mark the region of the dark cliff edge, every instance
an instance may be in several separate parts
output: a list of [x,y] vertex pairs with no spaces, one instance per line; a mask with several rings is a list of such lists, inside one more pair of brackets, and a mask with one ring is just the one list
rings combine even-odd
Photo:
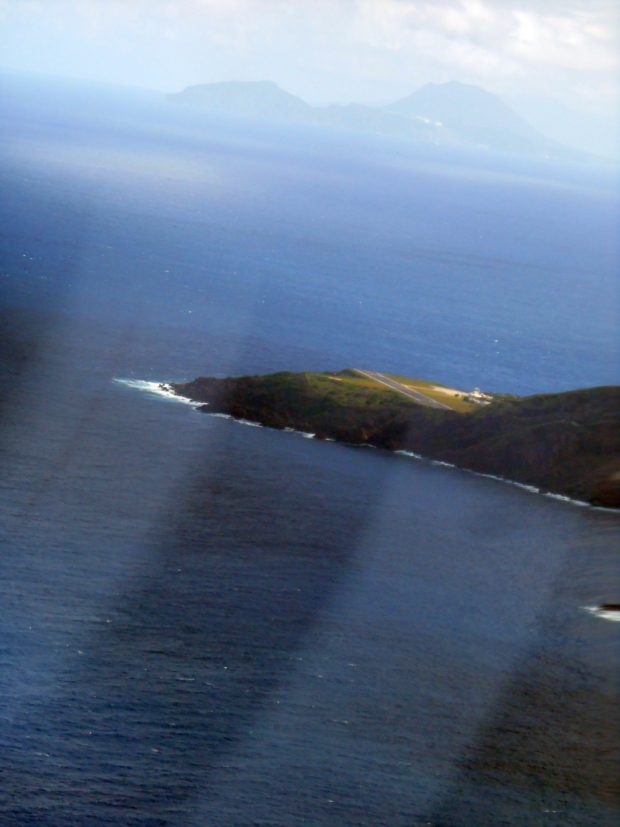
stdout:
[[227,414],[275,428],[291,428],[349,444],[369,444],[389,450],[406,450],[465,469],[501,477],[600,506],[620,508],[620,387],[601,387],[523,397],[493,395],[493,402],[486,406],[473,405],[466,411],[444,410],[427,407],[390,388],[358,379],[350,370],[335,374],[287,373],[221,379],[205,377],[190,382],[166,385],[179,395],[204,403],[206,412]]

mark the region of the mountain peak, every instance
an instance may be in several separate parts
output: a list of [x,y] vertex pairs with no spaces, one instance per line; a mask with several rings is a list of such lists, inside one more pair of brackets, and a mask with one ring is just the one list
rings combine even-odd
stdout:
[[506,149],[516,148],[521,144],[539,144],[545,140],[539,133],[518,115],[497,96],[477,86],[456,81],[444,83],[429,83],[410,95],[386,107],[388,111],[449,129],[456,136],[481,145],[497,145],[498,140],[503,141]]
[[170,95],[169,99],[176,102],[202,108],[215,113],[253,117],[280,118],[302,118],[307,116],[311,109],[303,100],[284,90],[276,83],[270,80],[260,81],[230,81],[189,86],[177,94]]

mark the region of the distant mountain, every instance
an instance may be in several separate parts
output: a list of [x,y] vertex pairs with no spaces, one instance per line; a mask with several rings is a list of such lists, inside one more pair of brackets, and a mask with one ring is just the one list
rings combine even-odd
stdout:
[[514,95],[507,100],[515,111],[535,128],[551,139],[580,151],[615,160],[620,160],[620,119],[618,114],[612,110],[607,112],[605,117],[570,107],[555,99],[547,96],[525,95]]
[[408,117],[416,121],[434,126],[439,132],[443,132],[442,141],[461,143],[500,150],[532,153],[555,154],[561,149],[520,117],[498,97],[478,87],[454,81],[442,84],[428,84],[412,94],[385,107],[388,112]]
[[171,101],[200,108],[218,114],[303,123],[382,134],[397,135],[422,144],[492,150],[536,157],[575,160],[583,156],[575,150],[565,148],[542,134],[517,114],[498,97],[476,86],[453,82],[442,84],[428,84],[412,94],[387,106],[369,106],[355,104],[314,107],[270,81],[256,82],[227,82],[190,86],[179,93],[167,96]]
[[520,118],[498,97],[476,86],[453,81],[448,83],[438,84],[431,83],[424,86],[410,95],[384,107],[389,111],[452,128],[465,129],[478,129],[483,128],[510,131],[516,134],[535,135],[535,131],[527,122]]
[[422,136],[430,130],[406,117],[386,111],[379,107],[371,107],[360,104],[336,105],[321,107],[311,106],[301,99],[287,92],[272,81],[257,82],[230,82],[198,85],[188,87],[179,93],[167,96],[171,101],[200,108],[213,113],[262,119],[286,120],[340,128],[388,134],[410,135],[418,133]]
[[302,120],[312,118],[313,108],[301,99],[285,91],[275,83],[270,81],[248,82],[232,82],[227,82],[190,86],[179,93],[168,96],[171,101],[198,107],[220,114],[265,118]]

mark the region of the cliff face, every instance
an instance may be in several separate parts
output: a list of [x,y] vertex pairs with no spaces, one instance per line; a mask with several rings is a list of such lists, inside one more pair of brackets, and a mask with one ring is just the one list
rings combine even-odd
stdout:
[[208,404],[207,412],[221,412],[277,428],[289,427],[353,444],[368,443],[391,450],[404,449],[475,471],[493,474],[608,507],[620,507],[620,387],[607,387],[525,397],[497,397],[491,405],[465,413],[427,408],[390,389],[346,382],[337,375],[280,373],[266,376],[225,379],[202,378],[172,387],[177,393]]
[[[494,404],[473,414],[460,416],[453,422],[438,427],[426,435],[424,446],[434,456],[472,470],[495,474],[579,499],[620,508],[620,480],[616,474],[620,469],[620,388],[595,388],[564,393],[526,397],[508,402]],[[406,440],[410,445],[418,442],[416,434],[409,431]]]

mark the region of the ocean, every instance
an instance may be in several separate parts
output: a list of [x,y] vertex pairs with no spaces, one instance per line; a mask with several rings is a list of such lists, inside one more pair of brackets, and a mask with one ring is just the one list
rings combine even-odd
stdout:
[[202,414],[190,405],[154,392],[154,383],[284,370],[327,370],[360,367],[434,379],[455,387],[523,394],[618,383],[617,181],[608,169],[564,168],[472,153],[408,147],[401,141],[344,132],[220,119],[169,104],[154,93],[4,76],[0,85],[2,293],[0,645],[0,823],[9,827],[212,825],[411,827],[415,825],[613,825],[618,819],[617,624],[591,614],[587,607],[618,600],[620,522],[617,515],[412,457],[324,442]]

